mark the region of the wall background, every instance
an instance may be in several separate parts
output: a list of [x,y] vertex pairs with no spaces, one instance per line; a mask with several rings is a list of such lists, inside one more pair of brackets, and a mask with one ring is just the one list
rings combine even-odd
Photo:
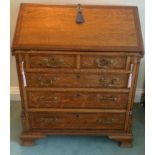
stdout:
[[[10,6],[11,4],[10,11],[11,23],[10,28],[11,32],[10,37],[10,39],[12,45],[12,41],[17,19],[20,3],[35,3],[54,4],[79,4],[77,3],[86,4],[107,5],[133,5],[138,6],[140,19],[142,32],[143,38],[144,41],[145,39],[145,0],[10,0]],[[16,67],[15,60],[13,56],[11,56],[11,79],[11,99],[14,100],[19,99],[18,81]],[[138,79],[137,88],[136,94],[135,101],[138,102],[140,101],[140,97],[143,91],[144,87],[145,70],[145,66],[144,65],[145,60],[144,57],[141,61],[140,70]]]

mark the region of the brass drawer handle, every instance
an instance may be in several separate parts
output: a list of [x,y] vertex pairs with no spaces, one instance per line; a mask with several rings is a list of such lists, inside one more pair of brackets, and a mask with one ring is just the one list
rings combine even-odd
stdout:
[[41,118],[40,120],[41,122],[46,124],[47,123],[53,123],[57,122],[58,119],[56,118]]
[[44,97],[40,96],[42,97],[38,97],[37,101],[40,102],[47,102],[58,103],[60,100],[60,98],[56,96],[50,97]]
[[40,76],[37,78],[40,83],[41,86],[49,86],[53,84],[53,81],[54,83],[57,79],[58,81],[58,77],[53,77],[50,79],[44,79],[44,78]]
[[100,83],[104,86],[106,87],[110,87],[116,84],[116,83],[119,79],[120,78],[116,78],[109,80],[108,80],[103,77],[99,79]]
[[43,63],[48,67],[56,67],[64,64],[64,60],[62,59],[49,58],[45,58],[44,60],[43,58]]
[[94,60],[94,62],[95,66],[100,67],[107,67],[111,65],[112,63],[113,65],[113,60],[109,59],[102,58],[98,58]]
[[112,119],[107,119],[109,120],[103,119],[99,119],[95,122],[98,124],[112,124],[114,121],[113,117]]
[[103,98],[99,98],[97,99],[101,102],[113,102],[117,101],[117,97],[101,97]]

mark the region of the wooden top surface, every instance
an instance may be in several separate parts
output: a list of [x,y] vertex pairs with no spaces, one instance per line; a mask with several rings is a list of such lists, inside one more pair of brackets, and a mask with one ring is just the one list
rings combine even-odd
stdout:
[[13,42],[12,50],[25,49],[50,50],[72,50],[76,51],[80,50],[87,51],[121,51],[136,52],[143,53],[143,47],[140,27],[137,7],[111,6],[95,6],[81,5],[85,21],[83,24],[76,24],[77,6],[75,5],[70,6],[60,5],[50,5],[28,4],[22,4],[20,8],[16,29]]

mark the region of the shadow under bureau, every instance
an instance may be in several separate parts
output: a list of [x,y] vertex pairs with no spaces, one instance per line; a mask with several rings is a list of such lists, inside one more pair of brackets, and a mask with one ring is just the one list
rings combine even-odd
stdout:
[[23,4],[21,4],[15,33],[12,48],[12,54],[15,55],[20,88],[22,111],[21,117],[23,130],[21,137],[22,145],[32,145],[35,140],[50,135],[92,135],[107,136],[111,139],[119,141],[122,147],[131,147],[133,138],[132,133],[132,110],[140,60],[143,55],[143,46],[137,8],[133,6],[105,6],[71,5],[65,6],[59,5]]

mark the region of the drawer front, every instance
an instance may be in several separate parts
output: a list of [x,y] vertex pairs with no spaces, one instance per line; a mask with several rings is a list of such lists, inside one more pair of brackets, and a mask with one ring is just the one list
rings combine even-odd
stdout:
[[73,73],[27,73],[27,83],[29,87],[59,87],[78,88],[127,88],[128,78],[128,74],[100,74],[78,73],[77,74]]
[[124,109],[127,107],[128,99],[128,94],[126,93],[104,93],[82,92],[45,92],[47,91],[39,92],[35,92],[31,91],[33,92],[28,92],[29,107],[32,108],[94,108],[119,109]]
[[103,69],[125,69],[126,67],[126,63],[127,57],[121,56],[110,56],[94,55],[82,55],[81,58],[81,68],[92,69],[90,68],[98,69],[96,68]]
[[48,115],[48,112],[44,113],[43,112],[41,113],[35,112],[30,114],[30,124],[32,129],[75,129],[118,129],[122,130],[124,129],[125,117],[125,113],[111,113],[97,112],[99,113],[93,112],[50,112]]
[[29,64],[28,64],[30,68],[76,68],[76,56],[74,55],[47,55],[43,54],[41,55],[29,55]]

